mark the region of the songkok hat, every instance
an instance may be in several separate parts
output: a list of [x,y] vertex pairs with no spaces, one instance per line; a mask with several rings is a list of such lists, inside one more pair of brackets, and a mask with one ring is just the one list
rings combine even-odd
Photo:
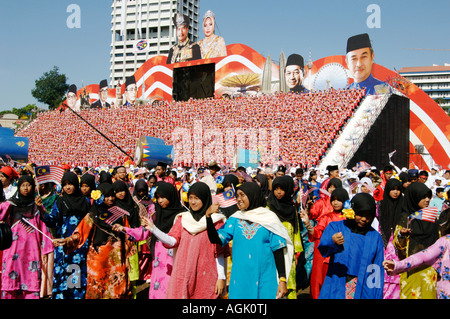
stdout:
[[106,79],[102,80],[99,84],[99,88],[100,90],[106,87],[106,88],[108,87],[107,80]]
[[301,67],[302,68],[304,68],[304,60],[302,56],[298,54],[291,54],[288,58],[286,64],[286,66],[293,65],[297,65]]
[[347,46],[347,53],[358,49],[370,47],[371,49],[371,42],[368,34],[367,33],[363,33],[363,34],[356,35],[349,38],[348,37]]
[[69,86],[69,90],[68,93],[72,93],[77,94],[77,86],[74,84],[73,84]]
[[135,78],[133,74],[132,76],[126,78],[125,87],[127,87],[132,84],[136,84]]

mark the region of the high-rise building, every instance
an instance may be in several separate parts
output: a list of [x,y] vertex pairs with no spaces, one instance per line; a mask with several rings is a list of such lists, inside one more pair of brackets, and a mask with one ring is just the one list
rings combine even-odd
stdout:
[[167,55],[170,49],[177,41],[176,30],[173,24],[173,16],[177,13],[182,13],[190,18],[189,37],[194,42],[198,42],[199,0],[112,0],[112,7],[111,34],[112,34],[110,60],[111,64],[110,71],[110,82],[113,87],[119,82],[124,83],[126,77],[133,75],[138,68],[154,55]]
[[433,99],[439,103],[444,110],[449,111],[450,109],[450,64],[447,63],[442,66],[438,65],[417,67],[404,67],[399,70],[399,74],[401,75],[416,85],[425,92]]

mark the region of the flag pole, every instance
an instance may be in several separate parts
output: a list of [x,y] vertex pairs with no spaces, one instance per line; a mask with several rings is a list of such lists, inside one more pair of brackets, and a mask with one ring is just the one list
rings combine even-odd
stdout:
[[68,108],[70,110],[78,117],[82,120],[92,128],[103,137],[112,144],[123,153],[129,157],[134,161],[134,158],[125,151],[120,147],[117,145],[90,123],[65,103],[63,103],[64,108]]
[[50,240],[53,241],[53,239],[51,238],[36,227],[36,226],[29,222],[23,217],[22,216],[21,220],[28,224],[30,226],[37,230],[37,231]]

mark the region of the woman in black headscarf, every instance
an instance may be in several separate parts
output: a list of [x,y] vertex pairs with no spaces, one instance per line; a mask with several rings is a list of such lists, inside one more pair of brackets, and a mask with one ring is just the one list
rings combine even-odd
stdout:
[[[210,210],[218,211],[219,205],[213,204],[210,189],[206,183],[196,182],[190,187],[188,194],[189,210],[179,213],[177,208],[173,208],[166,214],[161,214],[161,218],[156,217],[154,223],[149,219],[144,219],[144,226],[167,248],[178,248],[165,298],[170,299],[215,299],[223,292],[226,278],[223,261],[228,255],[228,249],[209,242],[206,228],[205,213]],[[224,215],[218,213],[215,222],[217,227],[221,227],[226,219]],[[174,199],[179,197],[172,191],[170,192],[164,191],[164,195]],[[159,194],[158,203],[162,208],[166,198]],[[166,234],[158,228],[160,227],[168,229],[172,220],[174,224]],[[161,184],[157,187],[156,194],[160,191]],[[174,201],[169,201],[175,205],[179,205]]]
[[[395,260],[399,260],[393,243],[394,239],[394,232],[402,214],[403,202],[402,184],[397,178],[392,178],[387,181],[384,189],[383,198],[378,207],[379,230],[383,240],[384,248],[384,253],[385,259]],[[400,279],[399,275],[388,276],[385,272],[385,277],[383,297],[385,299],[400,299]]]
[[116,208],[115,203],[115,193],[111,184],[107,183],[102,183],[97,188],[92,195],[94,203],[89,212],[76,228],[71,236],[64,239],[54,240],[55,246],[65,246],[65,252],[69,253],[78,249],[88,241],[89,243],[89,248],[87,256],[87,267],[88,273],[87,280],[86,299],[129,299],[131,296],[131,290],[129,274],[130,270],[129,258],[136,254],[136,248],[133,241],[124,234],[114,232],[112,228],[112,224],[119,224],[123,226],[130,227],[129,215],[128,211],[115,219],[109,219],[112,215],[110,211]]
[[[416,219],[411,220],[407,217],[422,209],[428,207],[430,201],[432,197],[432,192],[424,183],[418,182],[413,182],[405,189],[402,213],[394,233],[394,243],[398,251],[399,259],[403,259],[416,253],[432,245],[439,237],[439,229],[437,223]],[[425,265],[409,272],[402,273],[400,276],[400,298],[413,298],[413,296],[424,299],[436,299],[436,273],[434,268]]]
[[39,299],[41,292],[43,296],[47,297],[47,285],[45,281],[52,276],[53,254],[54,249],[51,239],[51,235],[41,218],[39,212],[44,210],[43,206],[37,205],[35,197],[36,191],[36,187],[34,179],[30,175],[25,175],[19,178],[17,185],[17,191],[7,202],[8,207],[0,212],[0,221],[6,222],[10,227],[13,237],[10,248],[3,250],[2,263],[2,299]]
[[[42,214],[43,219],[48,227],[55,230],[55,238],[66,238],[70,236],[81,221],[89,211],[91,206],[90,201],[80,190],[78,176],[72,172],[65,172],[61,180],[62,194],[57,200],[51,211],[52,212]],[[54,262],[53,293],[53,299],[84,299],[86,287],[87,271],[86,259],[88,248],[88,243],[85,243],[81,248],[67,255],[65,254],[62,247],[57,247],[55,250]],[[79,285],[67,285],[72,273],[68,270],[73,265],[78,265],[80,268],[79,278],[80,282]]]
[[209,240],[213,243],[224,245],[233,239],[233,262],[230,280],[229,298],[273,299],[282,297],[288,292],[286,284],[286,277],[290,272],[293,255],[293,246],[287,230],[283,225],[277,215],[265,206],[266,201],[257,182],[245,182],[237,188],[237,199],[239,211],[232,215],[218,231],[214,226],[210,217],[214,217],[213,211],[208,211],[206,216]]
[[91,196],[91,192],[95,190],[96,188],[95,176],[89,173],[86,173],[80,177],[80,188],[83,195],[90,199],[92,204]]
[[[261,189],[263,195],[266,200],[269,197],[270,193],[269,184],[269,180],[265,174],[259,173],[254,178],[255,181],[257,182]],[[273,189],[273,184],[272,186],[272,191]]]
[[[141,209],[139,204],[134,200],[129,190],[128,185],[124,181],[120,180],[116,180],[112,185],[115,193],[115,205],[120,208],[123,209],[129,213],[128,220],[131,228],[136,228],[140,226],[141,212],[145,212],[145,209]],[[129,273],[132,289],[132,298],[134,298],[136,293],[137,280],[139,280],[139,255],[138,253],[130,257],[129,260],[131,270]],[[138,251],[138,244],[136,241],[136,251]],[[143,217],[145,216],[143,213]]]
[[299,229],[299,222],[296,208],[293,201],[294,187],[295,186],[293,178],[288,175],[283,175],[275,178],[272,184],[272,189],[267,200],[268,208],[276,214],[287,230],[292,243],[294,244],[294,253],[292,263],[291,271],[287,279],[288,299],[297,299],[296,278],[296,253],[302,253],[303,249]]

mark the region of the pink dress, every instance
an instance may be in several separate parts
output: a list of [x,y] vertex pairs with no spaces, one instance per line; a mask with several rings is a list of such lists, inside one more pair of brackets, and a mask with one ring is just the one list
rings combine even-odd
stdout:
[[[223,253],[225,258],[229,255],[227,249],[215,244],[211,244],[208,237],[206,229],[206,220],[204,230],[194,235],[187,231],[182,225],[180,216],[176,220],[174,225],[168,234],[176,239],[178,244],[173,248],[177,248],[174,263],[173,269],[165,299],[215,299],[218,297],[215,293],[215,287],[218,277],[216,262],[215,258]],[[216,229],[220,228],[224,223],[220,221],[215,224]]]
[[[164,247],[162,243],[158,240],[156,240],[154,250],[154,257],[152,262],[151,277],[150,275],[151,281],[149,288],[149,299],[165,299],[167,289],[170,279],[173,267],[173,249]],[[134,237],[138,241],[145,240],[151,236],[151,232],[142,227],[137,228],[125,228],[127,235]]]
[[[2,299],[10,298],[22,298],[39,299],[41,286],[41,260],[42,256],[53,252],[54,248],[52,241],[34,229],[27,230],[22,222],[17,222],[12,225],[13,240],[11,247],[3,251],[2,262],[2,282],[1,280]],[[40,214],[36,211],[33,217],[27,220],[45,234],[51,238],[51,235],[46,226],[40,218]],[[0,220],[5,221],[8,219],[8,209],[1,209],[0,214]]]
[[[400,275],[388,275],[385,270],[384,280],[383,295],[383,299],[400,299]],[[398,261],[399,259],[396,253],[396,249],[393,243],[393,235],[392,233],[390,239],[384,251],[384,260],[393,260]]]
[[446,235],[441,237],[432,245],[427,248],[400,261],[394,261],[395,264],[394,273],[399,273],[410,270],[414,268],[425,264],[433,267],[436,271],[438,275],[436,290],[437,292],[436,299],[450,299],[450,235]]

